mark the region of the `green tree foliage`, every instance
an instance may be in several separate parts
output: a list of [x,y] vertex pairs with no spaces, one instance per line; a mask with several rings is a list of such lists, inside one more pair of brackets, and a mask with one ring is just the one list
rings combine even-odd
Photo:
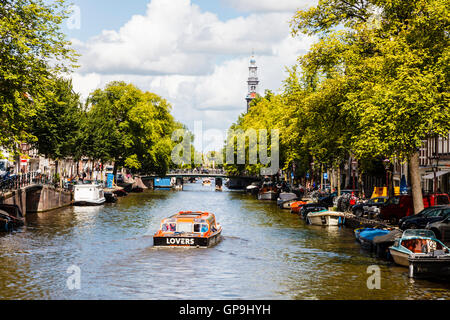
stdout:
[[2,133],[0,137],[0,145],[8,150],[18,152],[17,147],[20,142],[36,140],[30,132],[30,118],[36,114],[36,105],[44,99],[48,88],[54,85],[56,76],[67,71],[75,61],[75,54],[70,48],[70,44],[60,30],[60,25],[66,17],[67,13],[64,1],[60,0],[50,3],[40,0],[2,0],[0,7],[0,129]]
[[53,87],[47,89],[47,93],[41,104],[37,104],[37,112],[31,119],[32,126],[31,130],[31,134],[37,138],[34,144],[39,153],[53,159],[61,159],[67,157],[75,156],[76,144],[76,138],[79,132],[82,113],[79,95],[73,92],[72,84],[71,80],[58,79]]

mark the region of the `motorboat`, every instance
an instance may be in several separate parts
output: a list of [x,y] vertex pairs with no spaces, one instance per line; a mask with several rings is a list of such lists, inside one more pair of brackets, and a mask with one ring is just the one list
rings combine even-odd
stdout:
[[206,212],[198,212],[186,211],[184,212],[180,212],[168,218],[162,220],[161,223],[160,228],[153,238],[155,247],[210,247],[215,245],[221,241],[222,226],[217,222],[214,214]]
[[396,264],[414,269],[413,275],[417,274],[430,272],[434,269],[438,269],[450,274],[450,249],[437,239],[433,231],[422,229],[410,229],[405,231],[404,230],[402,237],[395,240],[394,245],[389,248],[391,256]]
[[362,248],[367,250],[370,251],[375,251],[376,247],[374,243],[374,238],[379,236],[383,236],[388,234],[392,231],[386,229],[374,228],[363,228],[361,229],[356,229],[355,232],[355,236],[357,240],[361,245]]
[[301,209],[299,213],[300,218],[308,222],[307,218],[308,214],[312,212],[327,211],[328,209],[316,203],[311,203],[313,204],[305,204]]
[[303,198],[302,200],[291,203],[290,207],[291,209],[291,213],[295,214],[299,214],[303,206],[313,203],[313,200],[309,198]]
[[91,183],[93,184],[83,184],[74,186],[74,199],[73,204],[77,206],[84,206],[101,205],[105,203],[106,201],[104,194],[103,186],[99,184]]
[[298,198],[296,194],[294,193],[293,193],[284,192],[280,194],[278,199],[277,200],[277,205],[282,209],[288,209],[290,210],[292,204],[296,202]]
[[25,220],[20,208],[16,205],[0,204],[0,232],[9,232],[14,230],[19,227],[24,226]]
[[246,192],[251,194],[256,195],[259,193],[260,185],[260,183],[258,182],[253,182],[252,184],[246,187]]
[[313,225],[330,226],[336,226],[343,225],[345,221],[345,217],[344,213],[340,212],[330,211],[326,211],[312,212],[308,214],[307,219],[309,223],[309,224]]
[[403,233],[400,229],[394,229],[388,233],[384,235],[379,235],[374,237],[373,240],[374,249],[377,256],[377,257],[386,259],[390,259],[391,258],[390,254],[389,249],[392,245],[394,245],[396,239],[401,238],[401,237]]

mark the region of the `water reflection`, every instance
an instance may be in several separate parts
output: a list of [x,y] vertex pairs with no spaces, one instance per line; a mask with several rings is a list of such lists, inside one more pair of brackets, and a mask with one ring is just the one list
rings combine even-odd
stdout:
[[[17,233],[0,236],[0,261],[3,271],[0,275],[0,298],[43,299],[439,299],[450,299],[449,285],[424,281],[410,281],[406,268],[397,267],[363,252],[355,241],[352,230],[346,228],[309,226],[297,216],[279,209],[274,203],[258,201],[251,196],[236,192],[215,192],[214,187],[206,187],[198,183],[187,185],[182,193],[165,190],[133,194],[121,199],[115,204],[108,204],[98,207],[71,207],[27,217],[27,225]],[[213,211],[224,229],[222,242],[210,249],[157,249],[152,246],[152,236],[157,230],[162,219],[181,210]],[[72,265],[80,266],[82,290],[71,291],[66,287],[67,270]],[[381,290],[368,290],[367,285],[369,265],[379,265],[382,275]]]

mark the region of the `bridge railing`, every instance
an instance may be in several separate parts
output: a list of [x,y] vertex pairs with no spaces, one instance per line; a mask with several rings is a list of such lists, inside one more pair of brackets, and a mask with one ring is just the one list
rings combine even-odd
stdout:
[[213,175],[226,175],[226,171],[222,169],[203,169],[199,170],[195,169],[176,169],[168,172],[168,175],[178,175],[176,174],[185,175],[198,175],[202,176]]
[[11,175],[0,178],[0,192],[4,193],[22,188],[33,185],[50,185],[58,188],[59,183],[55,183],[54,179],[48,175],[37,172],[28,172],[30,173],[22,174],[23,173]]

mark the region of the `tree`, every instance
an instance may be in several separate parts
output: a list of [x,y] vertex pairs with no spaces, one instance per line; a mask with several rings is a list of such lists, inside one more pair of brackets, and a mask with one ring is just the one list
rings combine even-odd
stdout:
[[175,145],[171,138],[173,130],[182,129],[182,125],[175,121],[170,112],[171,106],[166,100],[153,93],[141,91],[133,85],[122,82],[110,82],[104,90],[97,89],[89,97],[87,101],[89,108],[86,114],[86,121],[82,128],[80,138],[81,153],[85,156],[103,161],[115,161],[115,168],[124,166],[135,172],[165,174],[172,165],[170,156]]
[[73,156],[76,145],[76,139],[80,125],[81,113],[82,113],[79,95],[73,92],[72,84],[71,80],[57,79],[54,87],[48,88],[48,92],[44,100],[37,107],[38,112],[31,118],[32,127],[31,132],[37,139],[33,145],[39,152],[49,158],[58,159]]
[[57,75],[67,72],[74,66],[76,56],[65,37],[60,31],[60,26],[67,14],[64,0],[59,0],[49,4],[41,0],[3,0],[0,9],[0,130],[2,134],[0,138],[0,145],[10,151],[19,152],[17,146],[22,142],[36,140],[30,131],[30,118],[36,114],[39,102],[45,99],[48,87],[52,87],[55,83]]
[[[354,127],[351,136],[351,150],[358,158],[375,157],[379,156],[406,161],[410,160],[411,181],[416,214],[423,208],[420,180],[418,173],[418,149],[423,139],[430,135],[445,134],[450,130],[450,114],[448,86],[449,74],[449,38],[448,29],[450,22],[448,2],[437,0],[404,1],[386,0],[322,0],[317,6],[306,11],[299,11],[292,21],[293,33],[300,31],[319,35],[321,50],[313,50],[310,54],[313,67],[326,78],[343,78],[347,86],[345,98],[341,105],[342,109],[352,120]],[[345,26],[339,29],[340,24]]]

